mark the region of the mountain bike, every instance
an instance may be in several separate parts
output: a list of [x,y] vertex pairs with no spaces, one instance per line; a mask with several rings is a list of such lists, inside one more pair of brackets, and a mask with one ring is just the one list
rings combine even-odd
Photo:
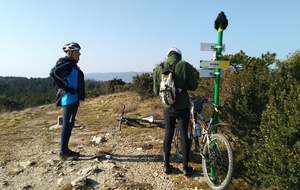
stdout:
[[[191,116],[188,133],[188,136],[190,140],[190,148],[194,140],[195,146],[195,151],[199,152],[202,158],[202,163],[203,173],[206,181],[209,186],[214,190],[220,190],[224,189],[228,186],[231,181],[233,173],[233,154],[231,146],[229,142],[224,135],[217,133],[213,134],[213,131],[228,124],[222,123],[214,124],[215,115],[224,107],[216,104],[214,102],[208,99],[204,98],[198,98],[190,96],[191,108],[190,110]],[[174,145],[177,157],[182,159],[181,145],[180,132],[178,125],[175,130]],[[213,112],[209,120],[207,122],[202,114],[202,108],[204,103],[207,103],[214,107]],[[202,121],[201,124],[197,121],[198,118]]]
[[117,122],[118,120],[118,126],[113,130],[117,130],[121,131],[121,127],[123,123],[130,126],[142,125],[142,123],[149,123],[151,127],[151,124],[155,124],[161,127],[164,127],[164,119],[154,119],[154,117],[153,116],[149,116],[144,118],[132,118],[124,116],[125,112],[125,105],[123,105],[121,113],[121,116],[116,118]]

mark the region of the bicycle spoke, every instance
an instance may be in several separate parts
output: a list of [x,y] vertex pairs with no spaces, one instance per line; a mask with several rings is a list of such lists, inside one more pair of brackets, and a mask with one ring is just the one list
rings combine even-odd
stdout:
[[179,127],[176,127],[175,131],[174,146],[176,153],[177,158],[182,159],[182,148],[181,139]]

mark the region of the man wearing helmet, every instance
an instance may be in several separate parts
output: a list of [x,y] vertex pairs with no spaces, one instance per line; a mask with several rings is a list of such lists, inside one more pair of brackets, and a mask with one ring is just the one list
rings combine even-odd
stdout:
[[58,89],[56,96],[56,106],[63,106],[62,117],[63,117],[62,126],[60,145],[60,158],[64,160],[71,160],[79,158],[79,153],[73,151],[69,149],[68,145],[72,130],[74,126],[75,119],[79,105],[79,101],[85,99],[85,87],[84,74],[80,69],[77,64],[80,59],[80,52],[81,48],[78,43],[71,42],[63,45],[63,50],[66,54],[66,56],[61,58],[57,61],[55,66],[51,69],[50,74],[55,84]]
[[[181,51],[177,48],[173,47],[167,53],[167,59],[161,64],[164,64],[164,68],[172,68],[172,64],[176,64],[174,73],[175,77],[175,84],[176,88],[184,89],[180,93],[176,95],[176,99],[175,103],[171,105],[163,104],[164,110],[165,129],[165,133],[163,145],[164,167],[163,173],[168,174],[172,173],[173,166],[169,163],[172,140],[174,135],[176,119],[180,128],[180,132],[182,143],[183,165],[183,169],[184,177],[187,178],[193,174],[194,170],[188,165],[189,161],[189,152],[190,152],[188,136],[188,127],[190,115],[190,108],[189,95],[187,90],[193,91],[197,89],[198,85],[198,78],[197,71],[192,65],[187,62],[182,60],[182,55]],[[153,90],[156,95],[160,94],[159,93],[161,77],[162,73],[162,69],[160,65],[159,65],[153,69]]]

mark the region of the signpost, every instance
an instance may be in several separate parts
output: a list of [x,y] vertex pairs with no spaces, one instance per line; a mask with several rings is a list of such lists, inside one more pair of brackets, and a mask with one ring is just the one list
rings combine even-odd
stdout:
[[[228,24],[228,20],[227,20],[226,16],[223,11],[219,13],[219,14],[215,21],[215,25],[214,26],[215,28],[218,32],[218,37],[217,44],[218,48],[216,48],[216,58],[217,60],[221,60],[222,58],[222,49],[223,31],[227,28]],[[220,74],[216,74],[214,86],[214,102],[215,104],[219,104],[219,92],[220,78]],[[218,123],[218,114],[215,114],[215,119],[214,117],[215,124]],[[215,71],[215,73],[220,73],[220,68],[216,68]],[[217,129],[216,128],[213,132],[213,133],[217,133]]]
[[[228,21],[223,11],[221,11],[215,21],[214,26],[215,28],[218,32],[218,37],[217,42],[216,44],[212,43],[201,43],[200,47],[201,51],[215,51],[214,57],[212,61],[208,61],[200,60],[200,77],[215,77],[214,86],[214,103],[218,105],[219,103],[219,90],[221,73],[221,69],[227,69],[231,66],[230,65],[229,61],[222,61],[222,51],[225,51],[225,45],[222,44],[223,36],[223,31],[227,28],[228,24]],[[213,125],[218,123],[218,113],[214,114],[214,121]],[[213,178],[215,174],[214,169],[212,166],[210,169],[210,176]],[[213,129],[215,130],[211,132],[213,133],[217,133],[217,129]],[[214,149],[215,145],[213,142],[213,147]]]

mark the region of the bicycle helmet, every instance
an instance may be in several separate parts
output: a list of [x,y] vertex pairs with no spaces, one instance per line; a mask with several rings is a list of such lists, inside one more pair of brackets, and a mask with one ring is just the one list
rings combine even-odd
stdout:
[[62,49],[63,49],[64,52],[72,51],[81,50],[81,48],[79,44],[74,42],[71,42],[64,44]]
[[181,52],[178,48],[174,47],[172,47],[167,53],[167,57],[168,57],[175,53],[179,55],[181,56],[179,57],[182,57],[182,53]]

